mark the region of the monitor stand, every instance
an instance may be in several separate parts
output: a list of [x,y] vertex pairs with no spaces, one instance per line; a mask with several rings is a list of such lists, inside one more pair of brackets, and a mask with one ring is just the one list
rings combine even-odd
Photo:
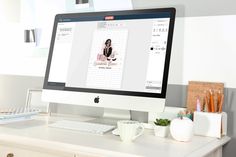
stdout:
[[141,122],[145,128],[149,129],[153,129],[153,122],[152,118],[150,121],[150,118],[156,117],[156,113],[148,112],[136,111],[128,110],[112,109],[104,108],[104,111],[103,116],[92,120],[89,120],[89,122],[94,123],[104,124],[113,125],[117,125],[117,121],[122,120],[132,120]]
[[138,121],[144,124],[148,124],[150,117],[151,113],[147,112],[139,111],[128,110],[112,109],[108,108],[104,108],[104,111],[103,116],[89,121],[89,122],[96,123],[104,124],[115,125],[117,124],[117,121],[122,120],[131,120]]
[[[108,108],[104,108],[104,113],[102,117],[95,120],[93,121],[95,122],[107,124],[116,124],[116,123],[118,120],[127,119],[141,122],[142,123],[148,128],[152,128],[153,121],[157,118],[159,114],[164,112],[165,108],[165,103],[166,99],[157,99],[157,104],[159,105],[154,106],[148,105],[142,108],[141,106],[139,109],[139,111],[130,110],[112,109]],[[113,121],[115,122],[112,122]]]
[[112,109],[109,108],[104,108],[104,111],[103,116],[89,121],[89,122],[96,123],[104,124],[115,125],[117,124],[117,121],[122,120],[130,120],[131,118],[131,111],[129,110]]

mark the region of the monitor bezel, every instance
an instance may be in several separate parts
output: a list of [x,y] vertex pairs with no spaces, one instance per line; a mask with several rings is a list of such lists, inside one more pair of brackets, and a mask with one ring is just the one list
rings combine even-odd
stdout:
[[[55,17],[50,46],[49,51],[44,82],[43,89],[57,90],[68,91],[83,92],[88,93],[109,94],[115,95],[130,96],[146,97],[153,98],[166,98],[166,94],[168,78],[169,69],[171,52],[172,42],[174,29],[175,15],[176,11],[175,8],[155,8],[157,9],[153,9],[131,10],[120,11],[100,12],[95,12],[79,13],[75,13],[57,14]],[[166,12],[170,13],[170,19],[168,36],[167,43],[166,57],[165,60],[164,70],[161,93],[154,93],[142,92],[132,91],[110,90],[106,89],[84,88],[79,88],[65,87],[65,83],[57,82],[48,82],[51,62],[52,58],[54,45],[55,41],[57,26],[58,23],[61,22],[60,19],[67,18],[81,18],[86,17],[86,18],[90,17],[99,16],[104,17],[109,16],[126,15],[130,15],[134,14],[137,15],[141,15],[150,13],[151,14],[156,12]]]

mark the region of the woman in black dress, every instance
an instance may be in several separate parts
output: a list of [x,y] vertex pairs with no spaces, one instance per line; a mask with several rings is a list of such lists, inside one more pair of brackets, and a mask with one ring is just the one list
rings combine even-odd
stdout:
[[107,39],[105,43],[105,46],[103,50],[103,55],[107,57],[107,58],[110,57],[111,53],[112,54],[111,39]]

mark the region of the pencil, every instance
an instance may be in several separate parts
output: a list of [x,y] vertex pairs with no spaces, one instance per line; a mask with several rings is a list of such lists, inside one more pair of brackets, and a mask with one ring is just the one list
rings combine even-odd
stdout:
[[221,95],[222,97],[220,90],[219,91],[217,94],[217,106],[216,111],[219,112],[219,108],[221,101]]
[[206,97],[208,108],[207,112],[211,112],[212,108],[211,110],[210,99],[210,92],[208,90],[208,95],[207,93]]
[[224,94],[222,94],[221,97],[221,102],[220,103],[218,112],[221,113],[222,112],[222,108],[224,99]]
[[208,102],[207,95],[205,95],[205,103],[204,110],[205,112],[209,111],[209,107]]
[[213,93],[214,92],[210,91],[210,108],[211,108],[210,112],[215,112],[214,101],[213,97]]

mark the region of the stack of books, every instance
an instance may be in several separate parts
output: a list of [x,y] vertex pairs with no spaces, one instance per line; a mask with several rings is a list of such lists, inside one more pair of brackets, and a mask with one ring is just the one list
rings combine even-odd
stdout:
[[19,121],[31,119],[31,118],[33,115],[37,115],[40,111],[39,109],[35,109],[31,108],[19,107],[21,108],[10,108],[0,109],[0,124],[5,124],[7,123]]

